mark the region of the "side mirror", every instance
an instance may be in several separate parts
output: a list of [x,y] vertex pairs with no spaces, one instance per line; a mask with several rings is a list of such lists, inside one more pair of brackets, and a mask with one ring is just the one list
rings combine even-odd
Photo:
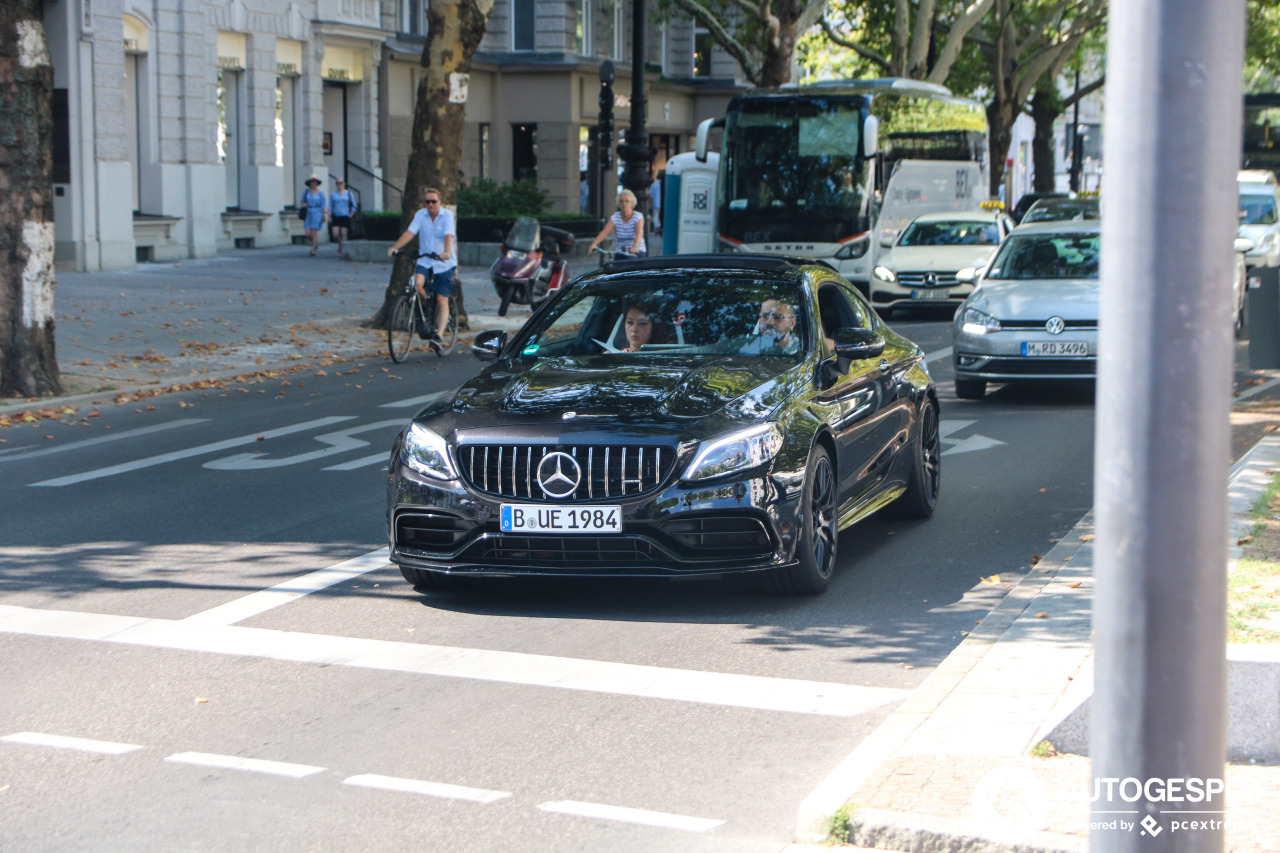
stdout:
[[506,343],[507,333],[502,330],[490,330],[478,334],[473,341],[471,351],[480,361],[491,362],[496,360]]
[[896,241],[896,233],[885,231],[887,232],[882,232],[879,243],[882,248],[892,248]]
[[696,159],[700,162],[707,162],[708,146],[710,133],[713,128],[724,125],[724,119],[712,119],[703,120],[697,127],[695,143],[695,153]]
[[866,118],[863,125],[863,139],[862,154],[865,159],[870,159],[874,157],[878,150],[878,136],[879,120],[876,116],[872,115]]
[[851,362],[878,357],[883,353],[886,343],[883,337],[869,329],[843,327],[835,331],[833,339],[841,373],[845,372]]
[[978,272],[976,268],[972,267],[968,267],[960,270],[955,274],[955,278],[958,282],[966,284],[974,284],[978,277]]
[[1256,245],[1253,240],[1247,238],[1237,237],[1234,241],[1234,251],[1238,253],[1246,253],[1253,250]]

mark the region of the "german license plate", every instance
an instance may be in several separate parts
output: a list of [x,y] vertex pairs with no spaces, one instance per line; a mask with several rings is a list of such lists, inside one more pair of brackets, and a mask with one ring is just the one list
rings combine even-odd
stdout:
[[911,299],[928,300],[944,300],[950,297],[950,288],[937,288],[935,289],[913,289],[911,292]]
[[1088,356],[1088,343],[1083,341],[1054,341],[1052,342],[1022,342],[1022,356]]
[[506,533],[549,533],[564,534],[621,533],[621,507],[596,505],[584,506],[574,506],[535,504],[502,504],[500,508],[500,530]]

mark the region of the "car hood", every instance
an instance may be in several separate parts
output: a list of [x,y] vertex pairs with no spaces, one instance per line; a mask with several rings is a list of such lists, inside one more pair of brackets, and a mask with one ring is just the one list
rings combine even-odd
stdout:
[[962,245],[960,246],[929,246],[895,247],[880,258],[880,263],[896,271],[919,271],[954,272],[967,267],[982,267],[989,258],[996,246],[985,246]]
[[966,302],[966,306],[975,308],[1002,320],[1023,319],[1042,320],[1055,315],[1068,320],[1097,320],[1099,313],[1099,279],[1055,279],[1051,280],[984,280]]
[[730,416],[760,417],[773,411],[788,398],[781,377],[797,366],[792,359],[722,356],[693,360],[660,357],[590,356],[543,358],[529,364],[494,365],[460,387],[448,405],[458,426],[493,426],[495,416],[509,415],[512,422],[561,420],[571,411],[574,419],[603,419],[629,423],[682,422],[722,412]]

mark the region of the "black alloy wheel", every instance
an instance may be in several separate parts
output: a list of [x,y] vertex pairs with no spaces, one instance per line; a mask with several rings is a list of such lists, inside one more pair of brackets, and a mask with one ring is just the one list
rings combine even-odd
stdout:
[[836,484],[835,471],[828,451],[821,445],[816,445],[809,456],[803,501],[804,516],[795,564],[770,574],[773,591],[795,595],[814,595],[824,592],[827,588],[834,570],[837,551]]
[[405,360],[412,346],[414,327],[413,306],[409,297],[401,297],[394,305],[388,317],[387,333],[389,354],[393,362],[400,363]]
[[926,403],[921,414],[920,432],[917,440],[907,489],[899,498],[885,508],[886,514],[899,518],[914,519],[925,519],[930,517],[935,510],[940,492],[941,452],[940,426],[937,407],[931,403]]

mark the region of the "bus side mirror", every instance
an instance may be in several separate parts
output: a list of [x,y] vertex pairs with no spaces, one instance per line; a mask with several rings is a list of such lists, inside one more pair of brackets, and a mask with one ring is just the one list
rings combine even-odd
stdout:
[[724,119],[706,119],[698,125],[695,143],[695,153],[696,159],[700,162],[707,162],[709,136],[712,129],[719,126],[720,127],[724,126]]
[[876,116],[872,115],[866,118],[863,125],[863,150],[862,154],[865,159],[870,159],[874,157],[878,150],[878,136],[879,120]]

